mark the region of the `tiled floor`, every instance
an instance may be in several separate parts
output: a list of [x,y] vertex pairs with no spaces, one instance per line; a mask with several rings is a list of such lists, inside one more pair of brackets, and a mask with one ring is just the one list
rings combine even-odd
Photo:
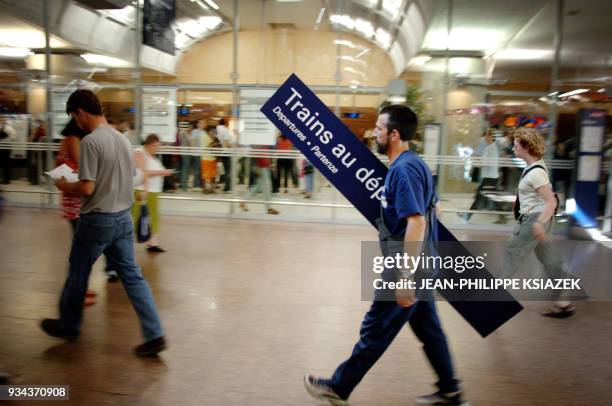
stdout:
[[[302,374],[308,371],[327,376],[349,354],[358,336],[359,324],[368,304],[360,301],[360,242],[377,238],[370,226],[309,224],[231,219],[164,216],[162,224],[162,242],[168,253],[151,256],[139,245],[136,257],[152,287],[167,332],[170,348],[157,359],[137,359],[130,349],[141,341],[136,317],[120,284],[107,284],[99,262],[93,272],[90,287],[98,293],[97,304],[87,309],[81,338],[71,343],[45,336],[36,325],[39,319],[56,315],[59,294],[65,276],[70,230],[55,211],[9,208],[0,225],[0,364],[16,375],[17,384],[69,384],[73,405],[317,405],[302,388]],[[485,340],[479,337],[446,302],[437,305],[453,351],[456,367],[472,405],[612,405],[612,304],[605,302],[579,303],[577,316],[564,320],[543,319],[538,312],[546,305],[527,302],[525,310]],[[414,335],[406,328],[350,398],[354,405],[410,405],[414,396],[431,391],[434,378]],[[507,233],[463,232],[457,237],[484,240],[507,239]]]

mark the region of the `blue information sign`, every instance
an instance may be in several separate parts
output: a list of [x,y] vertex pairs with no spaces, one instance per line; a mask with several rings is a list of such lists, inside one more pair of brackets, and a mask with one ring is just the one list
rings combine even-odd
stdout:
[[[282,134],[286,135],[305,156],[364,216],[374,227],[380,212],[380,204],[387,168],[341,121],[294,73],[261,108],[262,113],[272,121]],[[484,337],[494,331],[515,315],[522,310],[522,306],[503,290],[489,293],[502,301],[486,301],[487,292],[482,292],[482,301],[450,301],[451,305]],[[438,222],[440,241],[457,241],[447,228]],[[486,273],[486,277],[493,278],[490,274]],[[461,254],[458,249],[457,255]]]
[[574,176],[575,182],[574,192],[575,210],[572,214],[571,222],[572,226],[587,228],[597,227],[598,204],[599,200],[598,196],[604,135],[607,111],[598,109],[581,109],[579,115],[579,148],[576,157]]

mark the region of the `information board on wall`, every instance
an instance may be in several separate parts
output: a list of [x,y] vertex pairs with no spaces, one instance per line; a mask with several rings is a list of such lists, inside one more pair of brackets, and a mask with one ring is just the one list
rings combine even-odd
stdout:
[[598,203],[599,181],[600,177],[604,134],[607,112],[601,109],[581,109],[579,113],[579,124],[578,128],[579,146],[576,156],[575,173],[574,197],[577,209],[571,219],[571,225],[585,228],[596,227],[598,223],[597,217],[599,210]]
[[276,141],[277,129],[260,110],[262,107],[275,92],[275,89],[241,89],[240,94],[240,119],[241,121],[239,135],[239,143],[242,145],[275,145]]
[[61,132],[70,120],[70,116],[66,114],[66,103],[69,97],[77,89],[76,85],[59,89],[54,89],[52,93],[53,122],[53,139],[62,139]]
[[157,134],[160,138],[161,142],[167,142],[171,143],[176,141],[177,122],[176,99],[176,87],[149,86],[142,88],[142,138],[144,139],[149,134]]

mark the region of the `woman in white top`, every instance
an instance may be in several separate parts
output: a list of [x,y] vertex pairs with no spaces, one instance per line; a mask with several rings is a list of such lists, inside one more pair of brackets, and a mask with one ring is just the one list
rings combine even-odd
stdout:
[[[521,128],[515,131],[514,148],[513,150],[517,158],[523,159],[527,165],[519,182],[518,189],[518,200],[520,207],[518,222],[504,255],[504,278],[510,278],[521,266],[529,255],[534,251],[539,261],[543,264],[547,276],[552,279],[573,277],[565,272],[562,257],[558,253],[548,235],[557,206],[557,200],[553,192],[546,166],[542,158],[544,154],[544,140],[536,130],[529,128]],[[564,318],[574,314],[575,309],[571,302],[557,300],[554,306],[542,314],[549,317]],[[556,291],[554,300],[559,298],[563,291]]]
[[147,244],[149,252],[166,252],[159,245],[157,237],[159,230],[159,210],[158,206],[159,196],[163,189],[163,177],[172,175],[175,171],[166,169],[156,156],[157,151],[160,145],[160,141],[158,136],[150,133],[147,137],[142,148],[137,149],[134,154],[134,158],[138,171],[142,174],[135,185],[135,199],[136,201],[132,207],[132,214],[134,221],[137,221],[140,205],[144,202],[148,205],[151,223],[151,237]]

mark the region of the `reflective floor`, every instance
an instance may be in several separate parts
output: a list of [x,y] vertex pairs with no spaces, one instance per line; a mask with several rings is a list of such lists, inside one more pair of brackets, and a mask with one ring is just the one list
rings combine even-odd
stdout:
[[[358,336],[359,323],[369,304],[360,302],[360,242],[377,238],[371,227],[164,216],[161,240],[168,253],[152,255],[137,245],[137,259],[151,285],[167,332],[170,348],[157,359],[138,359],[130,351],[141,339],[136,317],[120,284],[107,284],[99,261],[92,274],[90,288],[97,292],[96,304],[87,308],[81,338],[71,343],[45,336],[38,328],[38,319],[56,316],[58,299],[66,271],[70,232],[68,224],[54,211],[9,208],[0,224],[0,365],[15,375],[16,384],[70,384],[71,403],[77,405],[318,405],[302,388],[303,372],[327,375],[349,354]],[[601,302],[579,303],[576,317],[564,320],[544,319],[539,314],[545,303],[525,303],[526,309],[488,338],[482,340],[446,302],[438,305],[452,348],[458,372],[471,405],[612,405],[612,347],[612,303]],[[407,327],[351,396],[354,405],[410,405],[414,396],[431,391],[434,378],[415,337]],[[464,231],[456,234],[461,239],[504,240],[508,234]]]

